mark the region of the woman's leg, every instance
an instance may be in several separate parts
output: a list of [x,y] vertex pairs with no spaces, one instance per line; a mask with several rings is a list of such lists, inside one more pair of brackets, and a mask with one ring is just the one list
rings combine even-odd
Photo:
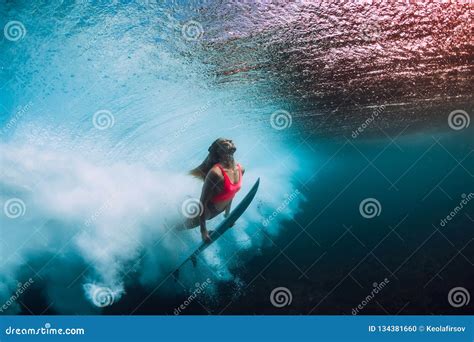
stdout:
[[189,218],[184,221],[184,229],[191,229],[199,226],[200,224],[200,217],[198,216],[199,217]]
[[[222,212],[224,210],[218,210],[213,204],[209,204],[206,209],[206,220],[212,219],[213,218]],[[184,224],[184,228],[191,229],[198,227],[200,224],[200,218],[198,215],[197,217],[189,218],[185,220]]]

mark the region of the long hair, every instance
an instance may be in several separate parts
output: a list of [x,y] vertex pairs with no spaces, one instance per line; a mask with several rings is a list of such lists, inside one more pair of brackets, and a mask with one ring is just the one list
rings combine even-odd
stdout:
[[218,149],[221,148],[221,143],[227,140],[223,138],[219,138],[214,141],[208,149],[209,153],[202,163],[197,167],[191,170],[190,170],[189,174],[197,178],[204,180],[208,173],[211,169],[216,163],[220,162],[220,158],[218,153]]

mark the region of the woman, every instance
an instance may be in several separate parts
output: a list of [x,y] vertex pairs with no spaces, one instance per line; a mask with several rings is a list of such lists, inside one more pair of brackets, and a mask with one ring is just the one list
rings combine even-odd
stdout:
[[208,148],[209,153],[205,160],[196,168],[190,171],[190,174],[204,181],[200,199],[202,205],[202,209],[200,215],[186,221],[185,226],[190,229],[199,225],[203,241],[210,242],[211,240],[209,233],[206,227],[206,221],[225,211],[224,217],[227,217],[230,211],[232,201],[236,193],[240,190],[244,171],[243,167],[235,162],[234,155],[236,148],[232,140],[220,138],[211,143],[213,144]]

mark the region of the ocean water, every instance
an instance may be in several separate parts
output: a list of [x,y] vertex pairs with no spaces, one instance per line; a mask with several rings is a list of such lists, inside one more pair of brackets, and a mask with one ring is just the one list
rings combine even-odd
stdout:
[[[0,57],[1,195],[3,210],[0,221],[0,303],[9,303],[2,312],[25,314],[349,314],[365,300],[359,314],[456,314],[468,312],[469,306],[453,307],[448,299],[451,290],[460,286],[472,294],[473,244],[474,142],[472,124],[472,46],[469,39],[470,4],[337,4],[322,2],[227,2],[82,1],[34,2],[12,1],[0,3],[3,32]],[[186,173],[202,161],[211,142],[221,136],[232,138],[238,147],[236,158],[247,168],[240,199],[259,176],[262,185],[253,204],[232,230],[206,252],[196,269],[187,264],[177,281],[168,275],[201,239],[197,230],[178,234],[170,227],[181,218],[184,200],[199,196],[201,184]],[[272,292],[285,287],[284,306],[272,304]],[[383,288],[369,301],[365,298],[382,284]],[[449,221],[441,221],[464,202]],[[19,298],[11,300],[20,288],[26,288]]]

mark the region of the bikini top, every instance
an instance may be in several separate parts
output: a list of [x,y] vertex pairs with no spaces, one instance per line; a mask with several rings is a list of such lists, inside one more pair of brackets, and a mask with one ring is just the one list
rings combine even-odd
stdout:
[[242,170],[240,164],[237,164],[237,168],[239,171],[239,179],[237,183],[232,183],[229,177],[222,166],[218,162],[216,165],[221,171],[223,175],[224,179],[224,185],[222,191],[211,199],[211,202],[218,202],[227,201],[233,199],[236,193],[241,189],[242,177]]

